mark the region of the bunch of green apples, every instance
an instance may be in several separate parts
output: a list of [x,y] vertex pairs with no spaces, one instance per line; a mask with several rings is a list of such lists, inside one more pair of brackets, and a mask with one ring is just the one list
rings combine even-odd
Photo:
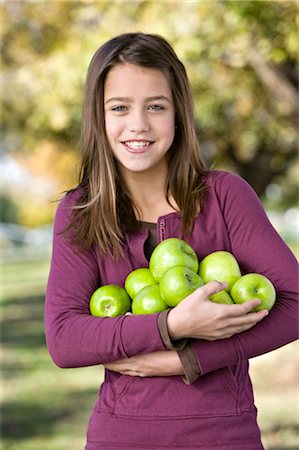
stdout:
[[147,268],[139,268],[132,271],[126,278],[124,288],[116,285],[108,285],[98,288],[93,294],[90,300],[90,310],[92,315],[104,317],[114,317],[131,312],[135,314],[153,314],[174,307],[195,290],[212,280],[216,280],[227,284],[227,288],[211,296],[210,300],[216,303],[226,304],[243,303],[253,298],[260,298],[261,304],[254,310],[271,309],[275,303],[276,293],[272,282],[261,274],[251,273],[242,276],[239,265],[236,259],[229,251],[216,251],[208,255],[199,263],[197,255],[193,248],[184,240],[177,238],[169,238],[158,244],[152,254]]

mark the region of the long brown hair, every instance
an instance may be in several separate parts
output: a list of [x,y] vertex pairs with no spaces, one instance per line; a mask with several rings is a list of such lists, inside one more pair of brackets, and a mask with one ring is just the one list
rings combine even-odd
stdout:
[[185,69],[168,42],[160,36],[141,33],[127,33],[111,39],[99,48],[94,55],[89,66],[85,88],[81,136],[82,156],[79,184],[81,191],[80,201],[74,206],[72,223],[76,229],[76,242],[82,250],[86,250],[96,243],[104,254],[109,252],[116,256],[121,254],[121,245],[125,233],[135,231],[139,226],[134,212],[132,199],[120,175],[106,136],[104,114],[104,85],[108,72],[117,65],[125,62],[162,71],[168,79],[172,92],[176,114],[176,129],[174,141],[168,152],[168,175],[165,188],[165,194],[167,201],[171,192],[182,216],[184,232],[190,233],[203,194],[204,186],[201,178],[206,171],[200,155],[194,120],[192,95]]

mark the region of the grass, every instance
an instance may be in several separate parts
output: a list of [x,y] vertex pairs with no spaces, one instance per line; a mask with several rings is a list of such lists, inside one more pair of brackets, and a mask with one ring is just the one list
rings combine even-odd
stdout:
[[25,263],[4,264],[2,273],[4,284],[0,306],[2,339],[3,348],[1,358],[1,366],[3,382],[1,413],[1,429],[2,427],[0,450],[78,450],[84,447],[87,422],[93,403],[96,399],[98,387],[103,377],[102,367],[62,370],[56,367],[51,361],[46,348],[43,325],[44,303],[44,290],[49,267],[49,261],[32,261]]
[[[103,370],[101,366],[87,368],[62,370],[56,367],[51,361],[46,348],[43,326],[44,300],[44,291],[49,265],[48,260],[42,261],[7,263],[3,266],[2,275],[5,280],[0,303],[2,339],[1,369],[3,381],[2,385],[1,426],[2,430],[0,450],[83,450],[88,418],[97,396],[97,390],[103,378]],[[297,399],[298,389],[298,357],[297,346],[293,343],[281,349],[251,361],[251,368],[264,444],[267,450],[294,450],[299,448]]]
[[250,370],[255,392],[255,402],[259,412],[258,419],[262,431],[263,441],[266,449],[276,450],[280,449],[299,450],[299,432],[298,385],[298,375],[299,371],[298,356],[298,343],[296,342],[275,351],[251,360],[250,365]]

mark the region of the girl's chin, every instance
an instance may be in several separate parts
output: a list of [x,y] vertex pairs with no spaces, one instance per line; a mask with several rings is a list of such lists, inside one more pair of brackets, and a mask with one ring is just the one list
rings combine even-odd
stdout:
[[123,175],[149,175],[149,174],[153,177],[159,170],[157,166],[157,164],[137,164],[127,163],[123,161],[118,161],[118,164],[119,168]]
[[127,165],[121,164],[122,170],[126,172],[126,173],[143,174],[150,172],[154,168],[150,166],[147,166]]

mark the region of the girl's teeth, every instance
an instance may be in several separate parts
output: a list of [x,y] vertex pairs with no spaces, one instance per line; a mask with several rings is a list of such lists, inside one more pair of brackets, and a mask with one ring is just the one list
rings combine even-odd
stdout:
[[125,142],[126,145],[131,148],[136,149],[144,147],[149,145],[150,143],[151,142],[141,141],[132,141],[128,142]]

